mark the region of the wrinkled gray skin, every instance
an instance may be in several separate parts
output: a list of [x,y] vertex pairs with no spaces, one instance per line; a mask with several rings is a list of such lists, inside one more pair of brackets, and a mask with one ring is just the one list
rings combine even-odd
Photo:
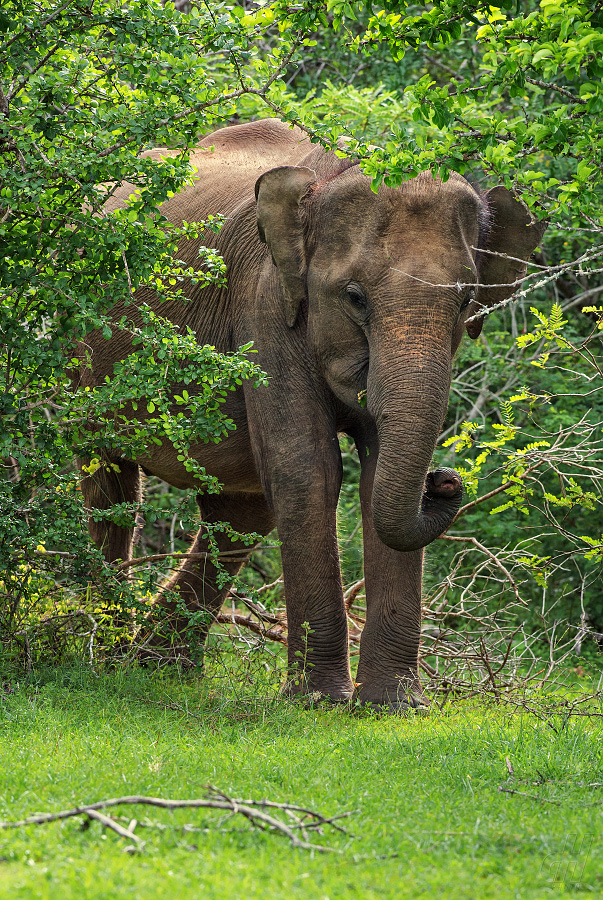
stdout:
[[[198,498],[205,521],[229,520],[236,530],[268,533],[276,524],[281,542],[289,632],[290,693],[309,689],[338,701],[353,695],[337,545],[336,508],[343,473],[337,435],[343,431],[355,439],[362,468],[360,487],[365,555],[367,622],[361,641],[356,693],[362,702],[398,709],[419,704],[418,658],[421,618],[422,549],[446,530],[462,501],[462,481],[451,468],[427,472],[447,406],[453,359],[468,315],[513,293],[511,287],[487,288],[512,282],[525,272],[525,264],[544,231],[505,188],[495,188],[482,197],[458,174],[443,184],[426,173],[396,189],[382,188],[375,195],[357,165],[313,147],[301,132],[272,119],[223,129],[204,139],[193,157],[199,179],[162,208],[175,225],[223,212],[229,219],[214,243],[228,264],[228,289],[187,287],[191,303],[160,306],[161,314],[196,331],[198,340],[228,352],[253,339],[258,364],[270,375],[268,386],[255,389],[245,383],[224,409],[236,421],[236,431],[219,445],[198,443],[191,454],[224,484],[223,495]],[[171,447],[165,443],[134,463],[118,457],[119,473],[106,466],[82,483],[88,506],[99,507],[140,498],[140,467],[177,487],[196,487]],[[171,581],[191,608],[217,612],[222,602],[211,566],[186,561]],[[91,337],[92,367],[82,377],[90,384],[103,377],[132,348],[118,331],[110,342],[97,335]],[[109,560],[129,558],[132,551],[132,531],[109,524],[91,522],[91,533]],[[199,241],[182,245],[178,257],[196,266]],[[455,284],[481,282],[477,300]],[[122,205],[133,189],[125,184],[111,205]],[[509,260],[474,250],[477,246],[518,258]],[[298,676],[299,650],[307,660],[305,679]],[[307,654],[304,648],[303,622],[310,624]],[[360,407],[358,393],[367,390],[367,408]],[[478,336],[482,323],[468,325],[472,337]],[[199,537],[191,549],[200,552],[206,547]],[[156,150],[155,157],[174,155],[175,151]]]

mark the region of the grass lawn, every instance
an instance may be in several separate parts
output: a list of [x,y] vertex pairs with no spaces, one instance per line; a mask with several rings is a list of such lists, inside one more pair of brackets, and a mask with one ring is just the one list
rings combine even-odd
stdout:
[[[103,900],[150,898],[311,898],[315,900],[346,898],[450,898],[456,900],[559,897],[603,894],[603,718],[576,718],[548,723],[531,715],[481,703],[460,702],[423,717],[391,718],[351,714],[343,709],[310,708],[273,698],[236,695],[232,684],[189,676],[151,674],[136,670],[95,675],[84,669],[62,669],[13,685],[14,692],[0,694],[0,819],[14,819],[125,794],[143,794],[173,798],[200,797],[209,782],[235,797],[289,801],[329,814],[358,810],[346,823],[348,836],[329,831],[313,838],[342,852],[323,854],[294,849],[283,835],[252,830],[239,816],[205,832],[182,832],[183,823],[209,826],[217,814],[198,810],[165,811],[142,807],[114,809],[113,814],[168,824],[168,829],[136,829],[147,842],[142,853],[124,853],[127,842],[95,822],[83,831],[79,819],[0,832],[0,897],[21,900],[37,898]],[[500,792],[501,785],[538,798]]]

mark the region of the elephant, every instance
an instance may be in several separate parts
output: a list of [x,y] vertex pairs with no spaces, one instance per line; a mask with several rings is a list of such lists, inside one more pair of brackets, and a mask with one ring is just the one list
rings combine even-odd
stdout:
[[[191,157],[196,173],[191,184],[163,204],[162,213],[175,225],[223,213],[226,224],[211,240],[227,264],[228,287],[184,287],[188,302],[171,300],[157,307],[163,317],[194,330],[198,341],[227,353],[252,340],[259,365],[270,377],[264,387],[243,383],[224,405],[237,428],[219,444],[197,442],[190,454],[224,485],[221,493],[198,495],[202,522],[228,521],[239,532],[269,533],[276,525],[281,547],[288,626],[288,691],[399,711],[424,705],[418,669],[423,548],[447,530],[462,503],[462,479],[454,469],[428,470],[447,409],[452,361],[466,326],[472,339],[480,334],[479,311],[511,295],[545,229],[510,190],[500,186],[483,193],[454,171],[446,181],[424,172],[394,188],[383,185],[375,193],[356,159],[313,145],[303,131],[272,118],[223,128],[201,139]],[[338,433],[350,435],[359,453],[367,617],[361,640],[356,681],[352,682],[337,541],[336,510],[343,473]],[[133,460],[114,452],[112,462],[82,480],[85,502],[89,510],[141,499],[141,469],[181,488],[195,488],[195,480],[165,442]],[[215,616],[225,598],[211,565],[186,558],[166,587],[178,591],[187,608]],[[89,354],[88,384],[100,383],[132,349],[121,335],[108,340],[96,332],[87,338]],[[109,561],[132,557],[132,527],[90,520],[91,535]],[[200,240],[186,240],[177,253],[187,265],[198,266]],[[234,574],[251,550],[224,537],[223,549],[241,548],[241,557],[225,565]],[[117,190],[107,210],[123,206],[134,189],[126,183]],[[190,550],[200,554],[207,548],[202,528]],[[157,159],[175,155],[177,150],[158,149],[148,152]],[[150,289],[136,294],[142,301],[158,304]],[[127,307],[118,300],[113,312],[117,320]],[[175,613],[175,635],[183,625]]]

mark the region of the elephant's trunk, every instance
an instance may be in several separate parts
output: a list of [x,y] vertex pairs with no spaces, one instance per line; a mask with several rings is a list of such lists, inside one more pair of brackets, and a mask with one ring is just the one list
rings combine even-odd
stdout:
[[378,536],[387,546],[399,551],[410,551],[422,548],[440,536],[450,525],[461,505],[463,490],[462,479],[454,469],[443,468],[427,472],[446,411],[450,384],[451,350],[444,347],[433,348],[433,340],[426,337],[425,343],[412,349],[406,346],[404,356],[372,351],[367,393],[368,407],[375,419],[378,431],[379,452],[374,481],[372,504],[373,519]]

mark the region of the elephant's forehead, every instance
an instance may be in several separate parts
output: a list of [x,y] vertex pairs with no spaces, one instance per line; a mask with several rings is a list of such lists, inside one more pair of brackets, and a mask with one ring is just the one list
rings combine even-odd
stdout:
[[417,264],[424,264],[426,256],[446,257],[449,265],[453,263],[453,258],[471,256],[470,248],[478,239],[480,219],[484,214],[484,206],[481,199],[471,186],[459,176],[444,183],[427,175],[412,180],[397,188],[381,187],[376,195],[370,188],[370,180],[357,171],[338,177],[323,188],[313,216],[313,230],[317,256],[325,261],[338,259],[373,269],[390,263],[391,259],[417,258]]
[[321,187],[315,198],[316,209],[314,218],[316,230],[340,235],[342,239],[355,232],[368,230],[382,237],[387,233],[406,233],[410,229],[428,232],[449,231],[460,225],[462,230],[478,225],[484,206],[480,197],[464,178],[455,174],[445,183],[425,172],[396,188],[380,187],[377,193],[371,190],[370,179],[355,169],[342,174]]

